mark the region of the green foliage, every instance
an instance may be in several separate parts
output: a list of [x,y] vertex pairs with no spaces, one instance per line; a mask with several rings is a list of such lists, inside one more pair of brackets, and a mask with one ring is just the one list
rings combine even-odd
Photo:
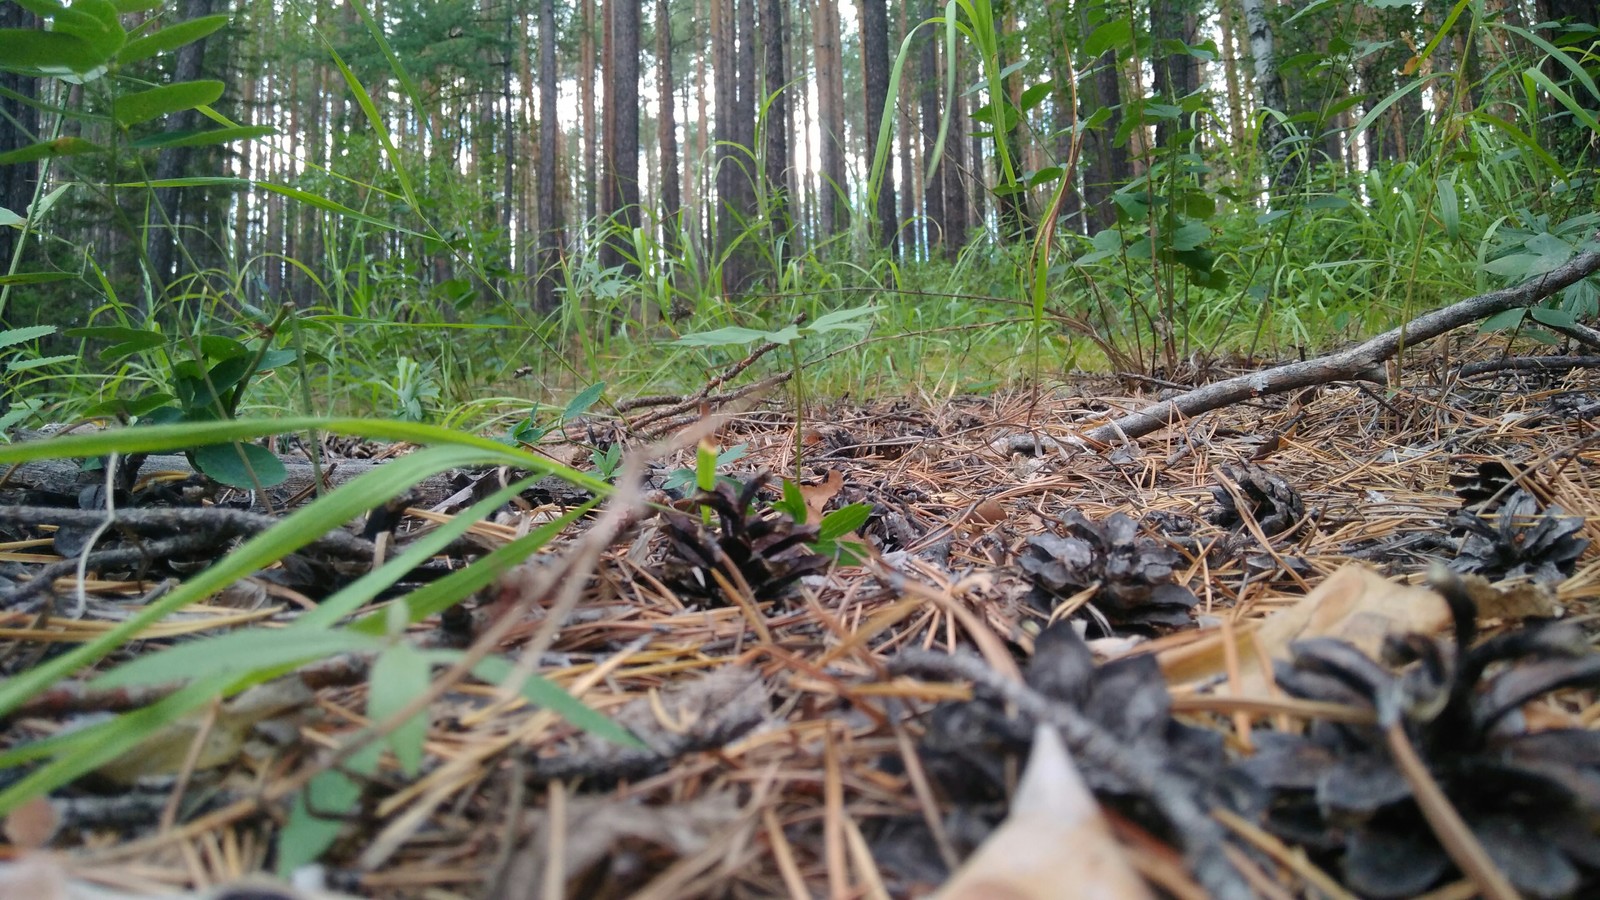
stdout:
[[[343,588],[285,630],[252,630],[206,637],[139,657],[98,677],[101,687],[188,681],[188,686],[153,705],[63,737],[17,747],[0,755],[0,768],[39,763],[31,772],[0,792],[1,813],[127,753],[216,697],[230,695],[336,651],[375,653],[371,712],[380,720],[404,708],[429,688],[432,667],[455,665],[461,657],[452,651],[416,651],[401,639],[406,626],[463,599],[555,537],[593,505],[585,505],[371,615],[346,625],[340,623],[527,485],[526,480],[502,489],[420,540],[401,555]],[[283,431],[321,431],[434,445],[367,473],[287,517],[281,525],[252,539],[99,638],[17,675],[0,687],[0,713],[11,710],[65,676],[106,657],[151,624],[278,559],[430,475],[457,466],[507,464],[541,476],[556,475],[603,496],[609,489],[605,482],[553,463],[541,456],[454,431],[389,421],[304,419],[271,421],[232,420],[122,430],[0,447],[0,465],[43,458],[150,452],[244,440]],[[347,812],[359,795],[338,771],[322,773],[300,800],[279,845],[282,857],[313,860],[336,834],[316,812]],[[530,677],[521,688],[524,697],[597,734],[635,746],[633,737],[541,678]],[[387,746],[404,769],[414,772],[422,759],[418,719],[409,717],[346,763],[343,773],[367,774],[375,770],[377,752]],[[514,669],[507,660],[492,657],[472,669],[474,675],[497,684],[510,678]]]

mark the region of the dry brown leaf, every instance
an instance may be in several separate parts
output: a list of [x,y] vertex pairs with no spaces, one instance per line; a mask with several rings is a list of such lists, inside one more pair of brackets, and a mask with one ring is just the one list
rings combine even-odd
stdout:
[[1031,758],[1015,793],[1008,817],[935,895],[936,900],[1058,900],[1064,896],[1087,900],[1142,900],[1153,896],[1111,833],[1095,799],[1082,780],[1057,732],[1049,726],[1036,727]]
[[808,516],[806,521],[810,523],[820,522],[824,514],[825,506],[842,490],[843,480],[841,473],[837,470],[830,470],[822,483],[813,485],[798,485],[805,502]]
[[[1399,584],[1363,565],[1350,563],[1338,570],[1298,602],[1255,623],[1248,623],[1235,628],[1241,677],[1231,692],[1236,696],[1269,698],[1268,680],[1260,665],[1262,658],[1287,660],[1289,644],[1312,637],[1331,637],[1344,639],[1375,658],[1386,635],[1414,632],[1432,634],[1447,626],[1451,616],[1443,599],[1430,589]],[[1169,682],[1174,685],[1197,684],[1213,680],[1227,673],[1224,637],[1220,629],[1190,643],[1157,654]]]

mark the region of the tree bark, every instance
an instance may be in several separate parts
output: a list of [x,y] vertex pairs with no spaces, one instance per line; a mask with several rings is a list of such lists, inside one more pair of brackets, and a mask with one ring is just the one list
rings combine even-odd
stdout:
[[844,231],[849,226],[848,187],[845,163],[844,129],[841,62],[839,50],[839,20],[835,0],[817,0],[813,28],[815,36],[819,125],[821,140],[821,183],[818,188],[820,229],[820,237],[825,240]]
[[680,216],[682,205],[680,172],[674,111],[672,26],[668,0],[657,0],[655,15],[658,86],[658,136],[661,189],[661,238],[664,248],[669,252],[675,252],[679,242]]
[[[39,118],[37,108],[24,101],[36,99],[39,78],[0,71],[0,86],[10,93],[0,94],[0,135],[0,153],[16,150],[39,139]],[[25,162],[0,167],[0,206],[22,216],[27,214],[38,183],[40,162]],[[35,16],[17,3],[0,4],[0,28],[37,28],[38,22]],[[0,227],[0,270],[9,271],[20,230]],[[6,328],[4,318],[0,315],[0,329]]]
[[[927,236],[928,258],[933,259],[937,248],[945,247],[950,238],[946,212],[944,173],[952,167],[937,157],[936,150],[941,123],[940,112],[940,94],[945,80],[938,66],[938,49],[942,34],[941,28],[923,28],[918,41],[917,69],[918,73],[918,96],[924,167],[933,169],[933,175],[923,180],[923,205]],[[923,15],[929,18],[942,14],[942,5],[936,0],[927,0]],[[946,129],[947,146],[954,129]]]
[[537,201],[538,254],[534,304],[539,312],[551,312],[558,304],[559,271],[563,224],[557,198],[557,160],[560,150],[557,90],[558,76],[556,61],[555,0],[541,0],[539,12],[539,142]]
[[[1161,45],[1165,41],[1180,41],[1185,44],[1194,44],[1193,12],[1187,0],[1150,0],[1150,37],[1154,43],[1151,87],[1155,94],[1175,106],[1199,87],[1199,72],[1193,56]],[[1181,119],[1163,118],[1156,119],[1156,144],[1165,148],[1177,133],[1188,125]]]
[[1272,28],[1267,18],[1263,0],[1241,0],[1248,29],[1254,76],[1260,102],[1260,144],[1268,159],[1271,193],[1279,197],[1292,190],[1300,179],[1300,155],[1293,153],[1290,133],[1279,117],[1288,113],[1284,90],[1279,74]]
[[[865,104],[866,165],[875,168],[880,152],[880,130],[888,98],[889,63],[886,0],[858,0],[862,21],[862,45]],[[882,145],[883,168],[875,197],[871,198],[875,212],[874,238],[876,244],[894,255],[896,247],[897,213],[892,173],[892,141]]]
[[[1110,48],[1091,64],[1091,71],[1081,81],[1079,93],[1079,121],[1086,121],[1102,109],[1110,113],[1102,124],[1085,132],[1080,156],[1083,173],[1085,227],[1090,236],[1115,225],[1116,214],[1111,198],[1116,189],[1132,179],[1132,166],[1127,145],[1115,143],[1114,138],[1122,123],[1122,88],[1116,47]],[[1109,12],[1103,4],[1091,10],[1087,8],[1080,13],[1080,33],[1091,33]]]
[[595,189],[598,173],[594,84],[600,77],[595,49],[595,0],[581,0],[581,28],[579,38],[580,71],[577,76],[580,98],[583,167],[581,179],[585,221],[593,223],[597,214],[597,193]]
[[640,0],[607,0],[605,13],[609,34],[605,72],[607,139],[604,172],[605,206],[603,210],[605,239],[601,246],[600,261],[602,268],[621,267],[629,274],[638,273],[638,263],[632,259],[632,232],[640,223],[639,139]]
[[[181,188],[159,188],[154,191],[153,201],[145,218],[145,244],[154,296],[159,296],[177,273],[177,248],[186,236],[180,227],[184,220],[182,208],[185,198]],[[185,44],[177,50],[172,79],[174,83],[197,80],[202,74],[209,37]],[[196,151],[193,147],[174,147],[163,150],[156,159],[153,178],[158,181],[174,179],[185,173]],[[198,128],[200,116],[195,109],[185,109],[167,116],[168,130],[183,131]],[[184,0],[182,18],[186,21],[212,14],[213,0]]]
[[774,244],[782,241],[792,230],[789,184],[792,165],[789,148],[789,141],[792,125],[790,91],[786,89],[787,69],[784,50],[785,31],[782,0],[766,0],[761,11],[764,65],[764,86],[766,95],[772,99],[764,117],[763,150],[768,201],[768,212]]

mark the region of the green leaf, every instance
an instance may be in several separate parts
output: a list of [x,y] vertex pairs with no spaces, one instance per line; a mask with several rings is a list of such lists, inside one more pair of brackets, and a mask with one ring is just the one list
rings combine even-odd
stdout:
[[207,476],[223,484],[243,489],[272,487],[286,480],[289,473],[276,455],[258,445],[241,443],[237,444],[214,444],[199,448],[192,453],[195,466]]
[[120,416],[135,418],[143,417],[159,407],[175,399],[172,395],[164,392],[159,392],[130,399],[126,398],[114,398],[92,406],[85,410],[83,414],[85,418]]
[[786,515],[797,524],[805,524],[808,516],[808,512],[803,495],[800,491],[798,486],[792,479],[784,478],[782,484],[782,496],[780,500],[773,503],[772,508]]
[[6,275],[0,275],[0,285],[21,285],[57,282],[71,279],[76,277],[73,273],[63,272],[22,272]]
[[80,361],[82,358],[73,353],[32,359],[21,359],[14,361],[7,366],[7,371],[16,373],[72,361]]
[[262,354],[256,365],[256,372],[263,372],[293,363],[299,358],[299,352],[293,349],[269,349]]
[[209,104],[221,97],[225,87],[223,82],[216,80],[197,80],[172,84],[118,97],[114,107],[114,119],[120,125],[125,127],[155,119],[167,114]]
[[1530,316],[1539,323],[1558,329],[1570,328],[1577,324],[1576,318],[1571,313],[1561,309],[1555,309],[1544,307],[1533,307],[1528,310]]
[[570,401],[562,415],[562,421],[571,421],[585,414],[603,394],[607,385],[602,381],[590,386],[576,396]]
[[1500,312],[1484,320],[1479,327],[1480,333],[1509,330],[1520,326],[1528,310],[1521,308],[1517,308]]
[[[382,652],[372,664],[368,690],[368,716],[374,723],[386,720],[424,694],[430,686],[430,659],[402,641]],[[428,725],[427,710],[422,710],[407,719],[387,736],[387,741],[404,773],[409,777],[416,777],[421,768]]]
[[736,326],[730,326],[710,331],[690,334],[683,336],[673,343],[680,346],[716,347],[751,343],[757,341],[771,341],[774,333]]
[[0,155],[0,165],[31,162],[43,159],[97,152],[104,148],[89,141],[74,137],[64,137],[53,140],[38,142]]
[[[405,600],[411,621],[415,622],[450,608],[489,584],[503,572],[522,562],[592,510],[598,503],[598,499],[591,499],[549,522],[537,527],[527,535],[512,541],[469,566],[455,571],[410,593]],[[366,634],[381,635],[386,632],[384,616],[373,612],[349,626],[351,630]],[[306,616],[315,616],[321,612],[321,607]]]
[[105,64],[111,54],[102,54],[89,42],[68,34],[31,29],[0,29],[0,70],[18,71],[39,70],[47,72],[67,71],[86,74]]
[[1019,107],[1025,111],[1033,109],[1049,96],[1053,88],[1053,84],[1049,80],[1027,88],[1022,94],[1019,100]]
[[135,344],[142,348],[159,346],[167,343],[167,337],[159,332],[129,327],[115,326],[95,326],[68,329],[64,334],[69,337],[113,341],[120,344]]
[[27,221],[21,216],[9,209],[4,207],[0,207],[0,227],[20,227]]
[[118,9],[108,0],[76,0],[68,7],[64,7],[51,16],[53,32],[68,34],[85,41],[104,61],[123,47],[126,40],[126,32],[120,24]]
[[39,325],[0,331],[0,348],[16,345],[50,335],[56,331],[56,325]]
[[354,809],[362,794],[362,787],[345,772],[365,777],[377,772],[383,745],[375,742],[363,748],[346,760],[340,770],[332,769],[318,773],[296,797],[287,821],[279,836],[277,848],[277,872],[286,879],[298,870],[317,861],[345,827],[344,817]]
[[205,335],[199,338],[199,349],[205,357],[215,360],[225,360],[244,356],[250,352],[249,348],[242,342],[220,335]]
[[119,63],[126,64],[135,62],[176,49],[184,45],[205,37],[227,24],[229,19],[228,15],[213,15],[183,21],[128,42],[117,56]]
[[[574,726],[596,736],[628,748],[647,749],[644,744],[616,722],[585,705],[557,684],[537,675],[529,675],[519,693],[528,702],[557,714]],[[473,668],[473,675],[498,686],[513,675],[515,668],[509,660],[498,656],[490,656]],[[461,654],[455,651],[434,651],[428,655],[442,657],[454,662]]]
[[1119,18],[1107,22],[1094,29],[1083,45],[1083,52],[1088,59],[1096,59],[1113,47],[1130,43],[1133,37],[1132,26],[1130,20]]
[[132,142],[130,146],[141,149],[160,149],[203,146],[271,136],[278,133],[275,126],[237,126],[206,130],[182,130],[156,133]]
[[880,310],[880,306],[874,305],[862,306],[838,310],[825,314],[805,327],[812,332],[820,333],[847,328],[856,329],[863,327],[865,323],[856,323],[855,320],[868,316]]
[[[294,629],[313,629],[329,627],[376,598],[378,594],[439,553],[476,523],[490,517],[494,512],[537,481],[537,476],[513,482],[472,505],[448,521],[407,545],[404,552],[386,562],[381,568],[369,572],[320,601],[315,609],[301,614],[290,627]],[[418,595],[423,588],[411,595],[406,602],[408,612],[423,604]],[[358,623],[352,629],[367,634],[375,634]],[[467,590],[461,594],[462,599],[472,591]]]
[[385,649],[383,639],[345,631],[253,628],[181,643],[161,651],[143,654],[93,679],[91,683],[97,690],[173,683],[231,680],[256,670],[270,668],[292,668],[302,664],[342,653],[371,653]]
[[840,508],[823,516],[819,528],[818,539],[822,541],[833,541],[859,528],[867,521],[874,509],[873,505],[868,503],[854,503]]

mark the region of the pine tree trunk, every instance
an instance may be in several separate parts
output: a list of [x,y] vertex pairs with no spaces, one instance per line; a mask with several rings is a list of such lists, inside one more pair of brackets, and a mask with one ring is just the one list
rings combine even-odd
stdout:
[[555,0],[541,0],[539,10],[539,146],[537,181],[537,203],[538,253],[535,292],[535,309],[543,314],[554,310],[558,304],[559,268],[563,225],[557,200],[557,159],[560,154],[558,108],[558,74],[556,60]]
[[680,225],[679,216],[682,205],[674,104],[672,65],[672,29],[668,0],[657,0],[655,12],[656,44],[658,86],[658,149],[660,165],[660,182],[661,202],[659,212],[661,219],[661,238],[664,250],[675,253]]
[[[923,185],[923,206],[927,232],[928,258],[933,259],[936,248],[946,246],[950,238],[946,212],[944,173],[952,168],[948,159],[936,159],[935,153],[941,124],[940,113],[940,95],[944,85],[944,74],[938,67],[938,51],[942,33],[941,29],[924,28],[918,40],[917,73],[924,170],[930,165],[936,166],[932,177],[925,178]],[[930,18],[940,14],[943,6],[936,0],[928,0],[923,14]],[[947,146],[960,141],[949,142],[953,129],[946,131]]]
[[[1184,0],[1151,0],[1151,37],[1156,46],[1153,51],[1153,93],[1174,106],[1198,88],[1198,75],[1195,58],[1186,53],[1171,51],[1161,45],[1165,41],[1180,41],[1186,45],[1194,42],[1190,4]],[[1156,141],[1159,146],[1167,147],[1175,134],[1188,126],[1181,118],[1160,117],[1156,121]]]
[[[145,217],[145,243],[154,295],[159,296],[176,274],[177,248],[185,233],[179,229],[184,217],[181,207],[185,198],[180,188],[159,188],[154,193],[153,201]],[[177,50],[172,79],[173,83],[191,81],[201,78],[208,37],[184,45]],[[170,180],[183,174],[195,153],[192,147],[167,148],[157,157],[153,176],[156,181]],[[200,124],[200,115],[195,109],[185,109],[166,116],[167,131],[195,130]],[[184,0],[182,18],[187,21],[211,14],[212,0]]]
[[600,260],[603,267],[621,266],[629,274],[637,273],[639,265],[632,257],[632,232],[640,223],[639,149],[640,100],[639,96],[640,30],[640,0],[607,0],[605,13],[610,32],[605,69],[607,101],[604,112],[609,126],[604,175],[607,203],[603,213],[610,238],[602,245]]
[[579,85],[582,135],[584,215],[586,221],[592,222],[597,214],[597,193],[595,189],[598,174],[594,85],[600,77],[594,43],[595,0],[581,0],[580,67],[576,80]]
[[822,239],[839,234],[849,226],[848,188],[845,159],[841,56],[839,50],[839,23],[836,0],[819,0],[815,6],[816,16],[813,25],[816,43],[816,64],[818,79],[819,122],[821,139],[822,181],[818,189]]
[[[889,63],[886,0],[859,0],[862,28],[863,80],[864,85],[866,166],[869,173],[877,165],[880,146],[880,130],[888,97]],[[897,214],[892,173],[892,143],[882,147],[883,170],[877,186],[877,196],[870,198],[875,214],[873,236],[875,245],[889,250],[892,257],[896,251]]]
[[789,183],[791,165],[789,139],[792,119],[790,112],[790,92],[785,86],[787,79],[784,48],[783,0],[764,0],[761,16],[762,22],[764,86],[766,95],[773,97],[764,117],[763,146],[769,215],[771,220],[774,243],[786,237],[792,229]]

